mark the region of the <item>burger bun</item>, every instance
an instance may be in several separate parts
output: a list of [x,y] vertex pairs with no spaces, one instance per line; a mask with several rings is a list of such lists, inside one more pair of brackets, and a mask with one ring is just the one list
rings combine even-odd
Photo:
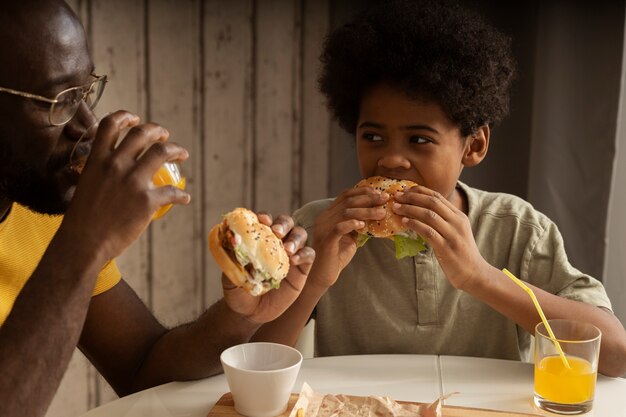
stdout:
[[[245,208],[237,208],[223,216],[223,221],[212,228],[208,237],[208,243],[210,251],[216,262],[232,283],[254,295],[261,295],[273,288],[277,288],[280,281],[286,277],[289,269],[289,259],[282,242],[267,225],[260,223],[256,214]],[[241,258],[245,258],[243,265],[241,262]],[[239,256],[235,256],[235,252],[239,252]]]
[[390,199],[382,207],[386,209],[386,217],[380,220],[372,220],[366,221],[365,227],[358,232],[372,237],[383,238],[389,238],[395,235],[409,235],[415,233],[405,226],[401,221],[402,217],[393,212],[392,207],[395,201],[394,196],[399,191],[403,192],[417,185],[415,182],[408,180],[400,180],[379,176],[374,176],[362,180],[354,187],[371,187],[381,192],[385,192],[390,195]]

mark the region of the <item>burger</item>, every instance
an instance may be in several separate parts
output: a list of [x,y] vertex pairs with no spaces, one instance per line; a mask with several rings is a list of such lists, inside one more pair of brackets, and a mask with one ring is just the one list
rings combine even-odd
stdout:
[[386,210],[386,217],[380,220],[372,220],[366,221],[365,227],[358,231],[357,243],[360,248],[371,238],[388,238],[394,240],[396,252],[396,258],[399,259],[410,256],[414,256],[426,249],[426,241],[414,231],[402,223],[402,217],[393,212],[392,207],[395,200],[394,195],[398,192],[407,190],[418,185],[410,180],[400,180],[379,176],[374,176],[360,181],[355,187],[371,187],[381,192],[385,192],[389,194],[390,198],[383,206]]
[[245,208],[237,208],[223,216],[223,221],[212,228],[208,237],[208,243],[210,251],[215,260],[224,273],[236,286],[241,287],[252,295],[257,296],[279,287],[281,282],[287,275],[289,268],[289,258],[280,239],[275,235],[270,227],[259,222],[257,215],[253,212]]

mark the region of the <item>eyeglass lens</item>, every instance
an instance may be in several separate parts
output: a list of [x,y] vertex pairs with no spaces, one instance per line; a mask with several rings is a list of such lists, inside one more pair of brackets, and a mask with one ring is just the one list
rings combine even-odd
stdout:
[[75,87],[62,92],[56,98],[57,102],[52,104],[50,108],[50,123],[54,125],[61,125],[67,123],[76,113],[83,99],[90,109],[95,108],[102,94],[104,88],[105,82],[104,78],[100,78],[87,87]]

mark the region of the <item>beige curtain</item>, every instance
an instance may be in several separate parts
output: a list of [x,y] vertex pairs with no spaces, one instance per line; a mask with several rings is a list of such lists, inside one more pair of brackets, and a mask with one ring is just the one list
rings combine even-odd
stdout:
[[617,155],[613,172],[613,184],[610,199],[607,229],[608,243],[605,259],[604,282],[612,299],[614,312],[626,326],[626,188],[626,41],[623,46],[620,96],[616,139],[617,147]]
[[571,263],[579,269],[604,281],[617,316],[626,324],[626,220],[626,142],[625,31],[625,2],[558,1],[502,2],[468,0],[468,4],[475,8],[512,37],[514,52],[519,62],[520,76],[513,90],[510,116],[494,132],[492,144],[487,161],[473,171],[466,171],[462,178],[471,185],[488,190],[509,192],[525,198],[556,222],[562,233]]
[[[513,38],[515,52],[520,62],[520,79],[513,97],[511,117],[495,133],[496,140],[503,140],[503,131],[523,140],[511,127],[522,128],[526,119],[530,128],[527,169],[520,166],[526,153],[521,149],[520,158],[511,160],[511,153],[498,149],[490,157],[500,159],[500,167],[508,160],[517,169],[488,167],[469,182],[488,189],[508,191],[523,196],[515,187],[527,180],[526,198],[556,222],[564,237],[567,252],[573,265],[605,282],[615,313],[626,324],[626,220],[626,85],[625,2],[541,1],[512,6],[508,12],[497,11],[498,6],[489,4],[486,8]],[[517,14],[525,23],[524,27],[503,25],[512,14]],[[494,184],[492,176],[509,183]]]
[[529,200],[550,217],[554,219],[562,230],[566,243],[566,248],[574,265],[596,277],[602,278],[607,241],[606,231],[608,206],[615,157],[624,27],[624,4],[619,2],[547,2],[540,5],[537,35],[536,70],[534,92],[529,185]]

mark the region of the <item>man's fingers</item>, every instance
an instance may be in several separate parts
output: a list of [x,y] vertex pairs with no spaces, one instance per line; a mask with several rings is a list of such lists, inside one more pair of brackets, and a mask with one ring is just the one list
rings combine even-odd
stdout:
[[190,156],[187,150],[178,144],[171,142],[155,142],[148,148],[140,159],[136,161],[136,169],[138,175],[146,175],[152,177],[165,162],[178,161],[184,161]]
[[294,221],[292,217],[284,214],[280,214],[274,221],[271,227],[274,232],[279,238],[283,239],[287,235],[288,235],[294,226]]
[[156,206],[155,210],[161,207],[166,205],[173,204],[185,205],[189,204],[191,200],[191,196],[186,192],[174,186],[169,185],[165,186],[162,186],[150,191],[153,196],[155,206]]
[[128,130],[126,129],[121,129],[118,139],[118,145],[116,149],[116,153],[123,155],[134,160],[139,158],[145,150],[149,148],[151,144],[166,141],[169,137],[169,132],[163,127],[157,124],[151,123],[146,123],[132,127]]
[[91,155],[105,155],[111,152],[116,145],[120,130],[137,125],[140,120],[138,116],[126,111],[119,110],[103,118],[99,123],[92,148]]
[[298,266],[303,273],[308,274],[309,271],[315,259],[315,250],[308,246],[301,249],[294,255],[290,257],[290,261],[291,265]]
[[261,223],[267,225],[267,226],[271,226],[273,221],[273,217],[270,213],[264,212],[257,212],[257,217]]
[[293,255],[306,245],[307,240],[308,236],[306,230],[299,226],[293,228],[290,232],[287,237],[284,241],[284,247],[289,255]]

